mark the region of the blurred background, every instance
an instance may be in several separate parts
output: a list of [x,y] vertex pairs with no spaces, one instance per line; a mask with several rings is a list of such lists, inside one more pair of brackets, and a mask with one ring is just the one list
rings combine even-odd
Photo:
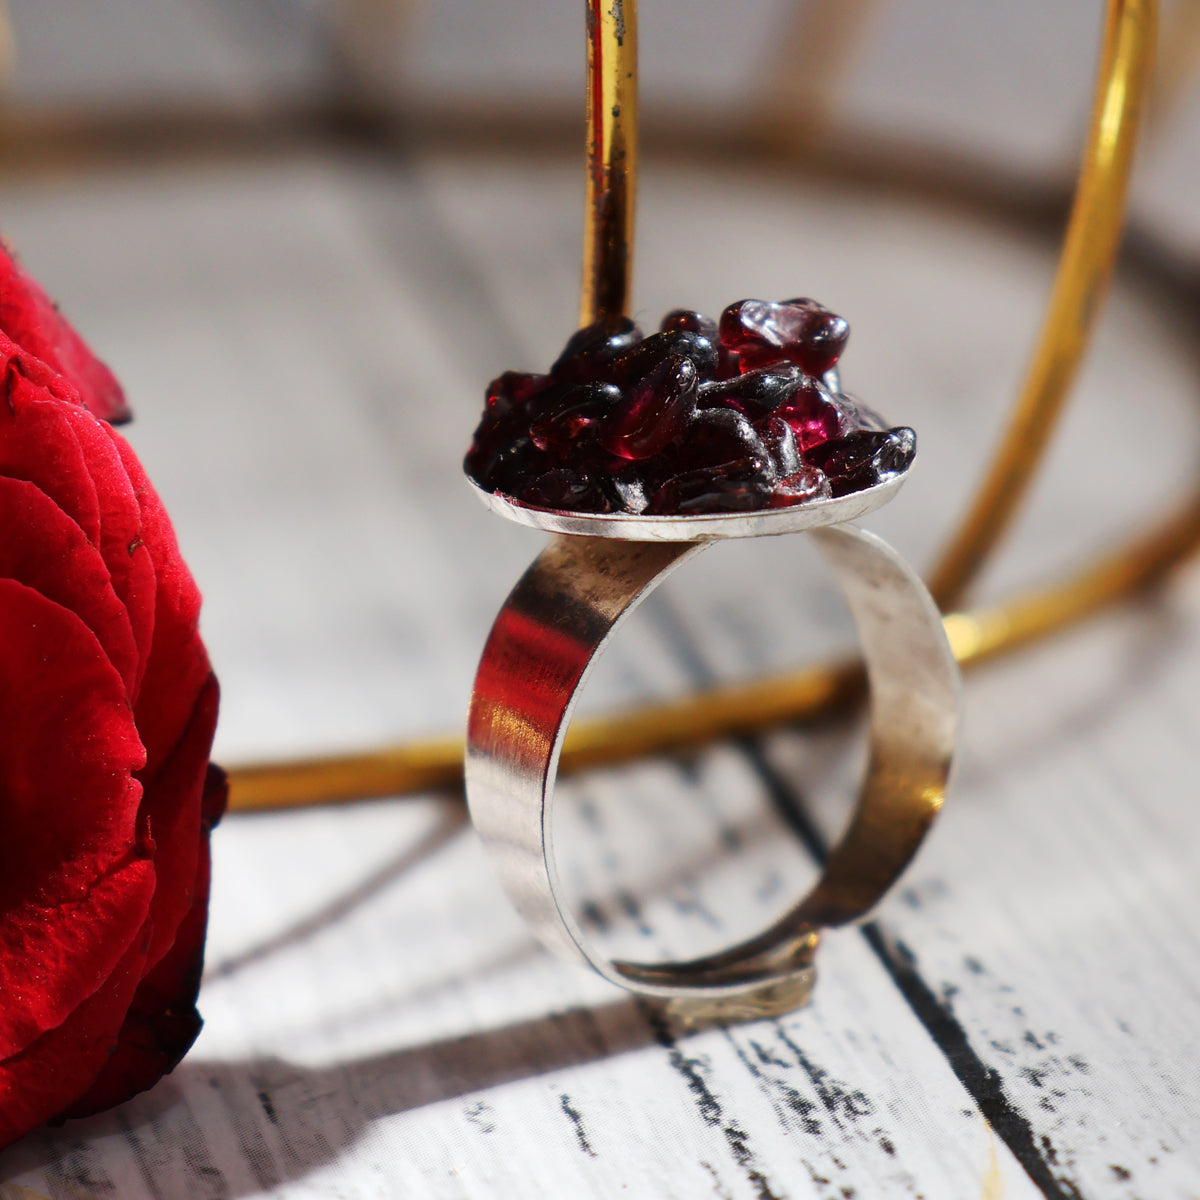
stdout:
[[[7,91],[13,110],[46,118],[69,108],[95,119],[212,112],[262,116],[357,98],[418,123],[436,116],[536,114],[575,120],[580,109],[583,5],[517,0],[498,5],[465,0],[154,0],[6,0],[17,47]],[[967,7],[945,0],[847,0],[813,23],[802,1],[742,0],[735,6],[711,0],[644,2],[640,15],[644,117],[726,122],[777,104],[833,110],[840,139],[890,134],[1030,178],[1070,178],[1090,95],[1103,10],[1097,0],[1023,1]],[[1186,0],[1167,0],[1163,7],[1164,87],[1172,112],[1168,131],[1143,158],[1135,211],[1180,250],[1200,251],[1200,220],[1194,198],[1200,175],[1200,96],[1185,87],[1194,58],[1195,5]]]
[[[21,1196],[576,1195],[581,1162],[599,1197],[662,1179],[654,1195],[768,1195],[742,1175],[722,1191],[715,1170],[749,1129],[792,1195],[1196,1196],[1198,1187],[1196,860],[1200,576],[1179,583],[970,676],[957,784],[938,829],[869,932],[830,937],[813,1006],[788,1018],[786,1047],[760,1025],[702,1040],[685,1086],[641,1018],[598,981],[542,956],[500,895],[452,793],[226,821],[218,832],[203,1040],[170,1082],[110,1118],[48,1134],[20,1152]],[[223,689],[217,756],[226,763],[336,751],[461,730],[477,658],[495,611],[541,539],[482,510],[459,470],[489,379],[505,369],[544,370],[576,325],[583,204],[583,5],[576,0],[7,0],[11,30],[0,119],[0,230],[125,384],[137,419],[125,430],[165,499],[206,600],[202,625]],[[647,329],[677,305],[714,313],[741,297],[813,295],[851,322],[843,385],[919,437],[919,455],[901,496],[866,522],[924,568],[956,525],[1015,397],[1048,297],[1090,107],[1104,16],[1101,0],[824,0],[640,0],[643,140],[632,307]],[[1200,2],[1164,5],[1157,96],[1138,163],[1126,249],[1068,412],[1021,516],[973,596],[994,601],[1086,562],[1162,514],[1200,480],[1200,89]],[[779,814],[800,811],[827,836],[846,818],[848,743],[837,729],[811,740],[793,731],[563,782],[565,872],[598,924],[643,946],[656,926],[716,941],[763,924],[815,867]],[[845,643],[845,619],[801,538],[759,538],[706,553],[638,610],[590,680],[583,707],[606,708],[805,662]],[[723,1132],[697,1087],[703,1077],[727,1108]]]
[[[204,626],[226,689],[219,750],[228,759],[348,747],[460,726],[478,647],[504,591],[537,545],[533,536],[488,519],[462,485],[458,466],[488,379],[505,368],[539,369],[574,328],[582,202],[583,4],[451,0],[9,0],[8,86],[0,123],[0,227],[126,383],[138,418],[128,432],[166,497],[207,598]],[[1014,393],[1044,306],[1092,95],[1104,13],[1098,0],[966,6],[947,0],[848,0],[840,4],[643,0],[640,17],[644,140],[634,307],[647,325],[679,303],[716,311],[742,295],[813,293],[852,322],[845,386],[921,434],[922,460],[904,496],[875,522],[914,561],[928,563],[961,511]],[[1050,574],[1144,523],[1196,476],[1194,279],[1200,255],[1200,90],[1190,87],[1200,34],[1200,5],[1174,0],[1163,12],[1158,98],[1133,189],[1131,247],[1069,417],[1029,508],[983,582],[993,596]],[[808,641],[785,620],[783,634],[734,637],[721,670],[743,673],[803,657],[829,632],[818,624]],[[740,622],[736,580],[716,567],[700,591],[726,619],[705,636],[714,647]],[[630,672],[591,694],[597,705],[657,693],[663,672]]]

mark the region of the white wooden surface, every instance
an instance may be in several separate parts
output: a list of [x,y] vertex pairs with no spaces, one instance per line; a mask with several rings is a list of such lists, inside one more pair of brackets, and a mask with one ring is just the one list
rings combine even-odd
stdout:
[[[0,1157],[2,1199],[278,1197],[933,1198],[989,1197],[1186,1198],[1200,1195],[1195,751],[1200,588],[1193,577],[1153,600],[979,675],[967,688],[967,738],[956,791],[927,849],[872,925],[828,938],[813,1005],[784,1019],[685,1037],[588,974],[545,957],[507,908],[453,797],[429,797],[286,815],[229,818],[219,832],[202,1039],[161,1086],[109,1115],[39,1133]],[[219,750],[226,759],[330,749],[457,726],[490,616],[539,540],[484,514],[456,474],[485,380],[502,367],[544,364],[572,326],[578,211],[575,165],[343,158],[5,185],[4,229],[127,381],[140,417],[130,433],[166,497],[207,598],[205,626],[225,690]],[[1034,324],[1050,264],[1040,243],[952,216],[825,189],[651,168],[645,185],[637,305],[651,317],[680,302],[715,309],[738,295],[817,293],[853,320],[846,384],[922,432],[917,477],[874,525],[920,562],[943,535],[995,428]],[[643,953],[714,944],[774,914],[814,873],[812,855],[786,820],[799,809],[810,847],[844,815],[853,744],[838,730],[591,775],[563,787],[568,875],[599,935]],[[1106,542],[1195,475],[1196,381],[1184,334],[1129,283],[1116,296],[1081,393],[1032,508],[986,583],[996,591]],[[710,551],[635,618],[599,671],[587,702],[605,706],[798,659],[844,636],[844,622],[796,538]],[[754,221],[728,222],[733,205],[752,206]]]

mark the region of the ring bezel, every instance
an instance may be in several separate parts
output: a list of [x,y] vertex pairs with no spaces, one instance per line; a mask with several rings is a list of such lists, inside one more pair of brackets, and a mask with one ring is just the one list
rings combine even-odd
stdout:
[[536,508],[501,493],[487,491],[468,476],[468,482],[488,510],[522,525],[550,533],[650,542],[697,542],[724,539],[781,535],[841,524],[868,514],[892,499],[907,478],[911,467],[871,487],[840,497],[805,501],[789,506],[759,511],[686,515],[593,514]]

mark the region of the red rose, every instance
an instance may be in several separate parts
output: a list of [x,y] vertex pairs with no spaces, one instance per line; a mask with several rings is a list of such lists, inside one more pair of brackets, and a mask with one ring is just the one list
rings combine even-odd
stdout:
[[39,289],[0,248],[0,1147],[54,1117],[88,1115],[146,1089],[180,1060],[201,1027],[196,1007],[207,911],[210,830],[225,806],[224,778],[208,761],[217,711],[217,686],[197,629],[200,596],[179,552],[170,522],[131,449],[104,421],[127,416],[120,387]]

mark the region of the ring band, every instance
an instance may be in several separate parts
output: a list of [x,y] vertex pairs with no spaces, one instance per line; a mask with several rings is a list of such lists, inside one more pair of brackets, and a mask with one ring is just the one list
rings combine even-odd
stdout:
[[872,907],[907,865],[941,806],[950,770],[958,721],[959,675],[935,604],[916,573],[883,540],[848,523],[809,530],[844,594],[858,630],[871,696],[870,761],[850,825],[830,854],[815,888],[765,931],[718,953],[685,961],[644,963],[608,959],[595,951],[562,898],[553,851],[553,797],[559,753],[576,696],[590,667],[622,619],[677,568],[712,542],[657,542],[560,534],[528,569],[501,608],[483,652],[469,710],[465,775],[471,819],[493,858],[501,884],[544,945],[566,958],[581,959],[615,984],[642,995],[715,1007],[725,1017],[785,1010],[804,1002],[814,977],[812,962],[820,928],[852,922]]

